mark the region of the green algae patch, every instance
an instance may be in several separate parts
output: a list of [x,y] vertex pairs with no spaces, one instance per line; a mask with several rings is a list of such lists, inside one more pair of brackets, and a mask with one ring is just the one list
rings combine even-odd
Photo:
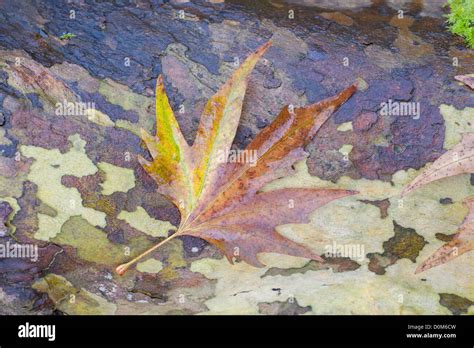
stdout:
[[58,244],[71,246],[76,249],[78,257],[86,261],[112,266],[117,265],[125,261],[134,255],[139,254],[152,244],[146,238],[140,237],[133,238],[125,245],[120,245],[110,242],[105,232],[91,225],[84,219],[78,216],[73,216],[62,227],[61,232],[52,241]]
[[101,183],[102,191],[102,195],[110,195],[116,192],[127,192],[135,186],[135,178],[134,173],[132,169],[120,167],[106,162],[98,162],[97,167],[105,173],[105,182]]
[[393,221],[394,227],[394,236],[383,243],[384,252],[383,254],[371,253],[367,255],[370,261],[368,266],[370,270],[380,275],[384,274],[387,267],[392,265],[400,259],[406,258],[415,263],[420,252],[427,243],[421,235],[417,234],[415,229],[411,228],[406,228]]
[[59,275],[53,274],[48,274],[43,278],[38,280],[34,283],[32,287],[37,290],[43,292],[47,292],[50,298],[54,303],[58,303],[68,298],[69,296],[78,292],[70,282],[63,277]]
[[184,257],[183,245],[182,241],[175,239],[166,244],[163,249],[162,253],[166,256],[166,260],[165,265],[160,272],[160,278],[166,281],[170,281],[178,278],[179,274],[176,269],[186,267],[187,263]]
[[27,178],[38,186],[37,198],[58,213],[55,217],[45,214],[38,213],[38,230],[34,236],[36,239],[48,241],[56,236],[61,230],[61,226],[72,216],[81,216],[91,224],[96,226],[105,227],[106,223],[104,213],[83,206],[81,196],[77,189],[65,187],[61,182],[61,178],[65,175],[72,175],[79,177],[95,174],[97,169],[93,162],[89,159],[85,151],[85,145],[87,143],[76,134],[68,138],[71,143],[71,148],[68,152],[63,154],[57,149],[49,150],[41,147],[29,146],[21,146],[20,150],[23,156],[34,158],[34,162],[31,166]]
[[107,301],[103,298],[84,289],[77,289],[65,278],[59,275],[53,274],[49,274],[38,280],[32,285],[32,288],[40,292],[46,293],[52,301],[57,309],[60,311],[70,315],[107,315],[115,314],[116,309],[116,305]]
[[410,228],[406,228],[397,224],[394,220],[394,229],[395,235],[384,244],[384,249],[386,252],[395,256],[398,258],[406,258],[414,262],[419,254],[420,250],[423,248],[426,243],[423,237],[416,233],[414,229]]

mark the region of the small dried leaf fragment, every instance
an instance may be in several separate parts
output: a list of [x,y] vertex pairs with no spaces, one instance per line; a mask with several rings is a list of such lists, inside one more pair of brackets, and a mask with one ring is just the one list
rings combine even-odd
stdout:
[[429,183],[443,178],[466,173],[474,173],[474,133],[467,133],[463,135],[462,141],[437,159],[431,166],[403,189],[401,196],[404,196],[416,189]]
[[463,83],[469,87],[474,90],[474,74],[471,74],[467,75],[458,75],[454,77],[457,80]]
[[357,193],[353,191],[330,189],[282,189],[266,192],[260,192],[264,185],[275,179],[293,173],[292,165],[307,156],[302,147],[314,136],[335,110],[345,102],[356,90],[354,84],[335,96],[305,107],[285,107],[274,121],[259,133],[244,151],[255,154],[256,161],[230,162],[222,159],[222,155],[229,152],[239,123],[248,77],[258,60],[269,46],[269,42],[252,53],[209,101],[205,106],[193,145],[189,146],[184,139],[164,91],[162,77],[158,79],[156,96],[157,102],[157,129],[155,137],[142,131],[142,139],[146,144],[153,159],[150,163],[141,157],[140,161],[144,168],[158,183],[158,192],[168,197],[180,210],[181,222],[177,232],[136,258],[116,269],[122,275],[128,267],[170,239],[183,235],[199,237],[217,246],[232,264],[234,259],[241,260],[258,267],[262,266],[256,255],[262,252],[274,252],[323,261],[319,255],[279,234],[275,229],[280,224],[308,222],[308,215],[314,210],[330,201]]
[[440,248],[426,260],[416,269],[415,273],[419,273],[448,262],[457,257],[469,251],[474,250],[474,197],[470,197],[463,202],[469,209],[469,213],[468,213],[456,234],[454,235],[452,240],[445,244]]

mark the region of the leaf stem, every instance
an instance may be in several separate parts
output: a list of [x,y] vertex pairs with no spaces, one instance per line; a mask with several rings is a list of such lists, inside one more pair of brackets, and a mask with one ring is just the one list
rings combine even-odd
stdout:
[[137,262],[142,258],[149,254],[164,244],[176,237],[180,235],[180,234],[176,232],[170,236],[153,246],[142,253],[130,261],[126,263],[119,265],[115,270],[117,274],[122,275],[128,270],[130,266],[131,266]]

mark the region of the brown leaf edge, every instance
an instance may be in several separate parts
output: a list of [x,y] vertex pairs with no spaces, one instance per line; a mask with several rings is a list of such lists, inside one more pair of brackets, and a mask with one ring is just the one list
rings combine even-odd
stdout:
[[415,270],[415,274],[417,274],[446,263],[463,254],[474,249],[474,196],[473,196],[466,199],[463,203],[469,208],[469,212],[463,221],[457,232],[453,237],[453,239],[445,244],[436,251]]

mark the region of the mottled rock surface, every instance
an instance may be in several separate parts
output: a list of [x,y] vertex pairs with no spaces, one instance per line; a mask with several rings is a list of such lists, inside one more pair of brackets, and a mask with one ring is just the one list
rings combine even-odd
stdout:
[[[61,6],[49,1],[16,1],[0,1],[0,245],[37,246],[37,258],[0,257],[0,314],[197,314],[474,314],[474,255],[468,253],[447,264],[415,276],[415,267],[455,232],[467,212],[461,201],[474,193],[469,174],[442,180],[400,199],[401,188],[460,139],[463,132],[474,132],[474,93],[453,77],[474,73],[474,52],[445,30],[441,1],[286,1],[268,0],[194,1],[72,2]],[[243,263],[230,265],[216,249],[201,240],[189,237],[172,241],[120,278],[112,269],[173,232],[180,219],[177,209],[155,192],[156,184],[137,163],[137,155],[149,157],[138,136],[141,127],[151,132],[154,127],[154,87],[157,76],[163,74],[168,95],[187,141],[192,142],[204,104],[248,54],[269,39],[274,43],[251,75],[235,146],[242,148],[288,104],[304,105],[332,95],[356,81],[360,90],[336,113],[307,147],[308,159],[296,165],[296,175],[271,183],[267,189],[282,187],[333,187],[359,190],[361,194],[331,203],[313,213],[310,224],[280,226],[279,232],[325,256],[326,264],[275,254],[260,255],[268,266],[260,270]],[[382,103],[419,103],[419,114],[401,115],[383,114]],[[342,255],[327,255],[328,247],[343,246]]]

